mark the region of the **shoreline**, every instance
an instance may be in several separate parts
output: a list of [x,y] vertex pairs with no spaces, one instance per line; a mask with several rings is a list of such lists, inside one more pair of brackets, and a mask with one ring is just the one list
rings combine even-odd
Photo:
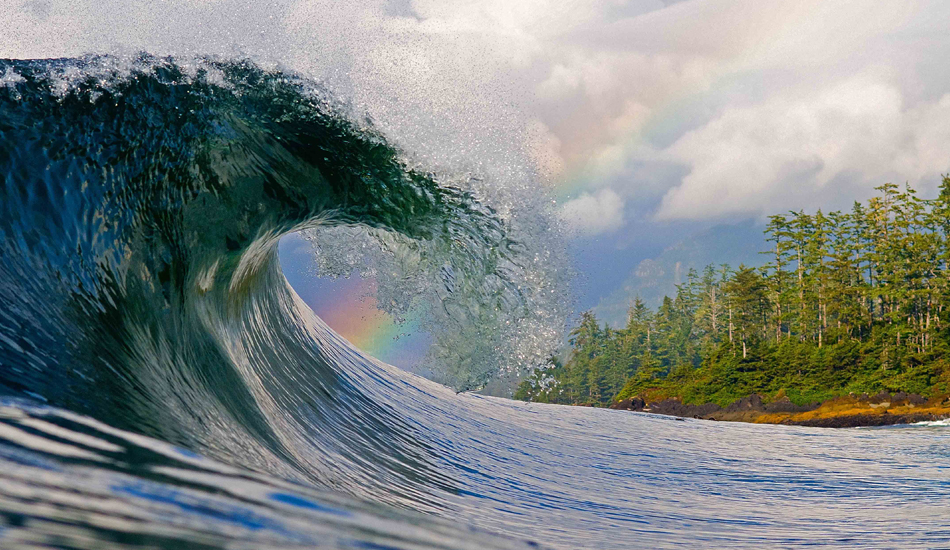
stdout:
[[832,428],[867,427],[909,424],[928,421],[937,421],[950,418],[950,397],[945,396],[929,399],[919,395],[900,392],[893,394],[882,392],[871,397],[866,394],[836,397],[823,402],[797,406],[786,397],[768,403],[762,395],[754,394],[736,401],[724,408],[712,403],[700,405],[682,403],[679,397],[669,398],[649,403],[639,396],[611,404],[610,409],[626,410],[671,416],[719,421],[757,423]]

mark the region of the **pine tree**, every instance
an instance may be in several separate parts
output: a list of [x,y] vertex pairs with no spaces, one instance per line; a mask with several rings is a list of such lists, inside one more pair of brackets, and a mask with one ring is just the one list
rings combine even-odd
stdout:
[[747,358],[748,347],[750,343],[760,338],[762,329],[766,326],[768,303],[767,287],[758,271],[741,265],[733,277],[725,286],[728,302],[733,313],[733,325],[742,349],[742,358]]
[[723,404],[754,391],[766,394],[793,389],[800,402],[856,391],[950,392],[950,330],[946,318],[950,304],[950,176],[943,178],[937,198],[922,200],[910,186],[882,185],[866,204],[855,203],[849,212],[797,212],[770,217],[765,231],[770,262],[760,270],[741,266],[735,272],[726,265],[705,267],[701,276],[691,270],[682,284],[653,311],[638,297],[630,307],[626,326],[618,330],[600,326],[592,313],[584,313],[570,336],[571,354],[566,364],[545,367],[524,381],[517,394],[523,398],[548,402],[608,404],[613,397],[630,396],[649,390],[695,400],[711,399]]
[[783,329],[787,330],[787,336],[791,337],[791,330],[788,326],[790,315],[790,274],[787,270],[789,263],[789,254],[794,248],[791,238],[790,226],[786,216],[780,215],[769,216],[769,222],[766,227],[766,241],[774,243],[774,249],[763,254],[772,254],[772,261],[765,267],[771,271],[771,275],[768,279],[769,292],[773,310],[773,320],[775,327],[775,341],[779,342],[782,338]]

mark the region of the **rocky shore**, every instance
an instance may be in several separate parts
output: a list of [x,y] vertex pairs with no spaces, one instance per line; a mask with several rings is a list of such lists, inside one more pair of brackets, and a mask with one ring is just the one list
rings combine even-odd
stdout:
[[669,398],[649,403],[639,396],[612,404],[610,408],[690,418],[695,418],[718,421],[732,421],[836,428],[906,424],[950,418],[950,397],[927,399],[917,394],[882,392],[873,396],[853,394],[807,405],[795,405],[786,396],[768,402],[762,395],[754,394],[736,401],[725,407],[710,403],[699,405],[683,403],[679,398]]

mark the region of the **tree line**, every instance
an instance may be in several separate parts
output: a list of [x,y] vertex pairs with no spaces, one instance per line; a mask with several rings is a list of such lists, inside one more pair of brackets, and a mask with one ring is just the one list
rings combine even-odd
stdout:
[[655,311],[638,299],[630,307],[626,326],[616,329],[600,324],[592,312],[583,313],[569,337],[570,350],[564,361],[556,359],[521,382],[515,398],[553,403],[607,405],[613,400],[638,395],[682,398],[688,402],[716,402],[722,405],[755,392],[770,395],[786,395],[796,402],[816,401],[850,392],[906,391],[924,394],[947,393],[950,290],[950,177],[943,177],[936,199],[921,199],[909,185],[902,188],[890,183],[875,188],[878,194],[865,203],[856,202],[849,212],[794,212],[771,216],[765,229],[768,262],[760,268],[709,265],[701,272],[691,270],[673,297],[666,297]]

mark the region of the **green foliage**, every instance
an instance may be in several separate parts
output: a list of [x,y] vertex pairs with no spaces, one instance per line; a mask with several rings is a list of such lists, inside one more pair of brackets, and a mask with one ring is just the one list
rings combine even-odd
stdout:
[[521,383],[516,398],[550,403],[603,405],[633,396],[678,397],[689,403],[713,402],[724,405],[755,392],[768,396],[785,395],[798,404],[819,401],[851,392],[905,391],[927,395],[947,394],[950,387],[950,176],[943,179],[937,199],[923,201],[908,185],[903,191],[891,183],[878,187],[879,195],[847,212],[795,212],[771,217],[766,229],[770,261],[763,269],[707,265],[701,276],[692,270],[683,285],[654,312],[638,299],[629,308],[627,325],[619,329],[601,326],[591,312],[584,313],[570,336],[571,354],[563,365],[555,361]]

